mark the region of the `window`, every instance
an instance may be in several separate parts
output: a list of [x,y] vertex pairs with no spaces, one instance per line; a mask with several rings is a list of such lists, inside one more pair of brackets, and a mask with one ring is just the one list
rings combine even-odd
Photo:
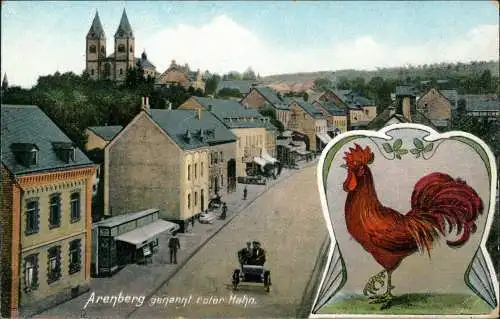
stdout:
[[201,173],[200,171],[201,177],[203,177],[204,171],[204,164],[202,161],[201,166]]
[[133,46],[130,46],[129,52],[130,51],[132,54],[133,50]]
[[191,194],[188,194],[187,200],[188,208],[189,210],[191,207]]
[[38,289],[38,254],[34,254],[27,256],[24,260],[24,273],[25,287],[25,291],[27,292]]
[[69,245],[69,274],[73,274],[80,271],[81,269],[81,239],[78,239],[71,241]]
[[221,150],[220,155],[220,160],[222,163],[223,159],[223,153]]
[[220,177],[220,186],[223,187],[224,185],[223,180],[224,182],[224,179],[222,175]]
[[95,53],[97,52],[96,47],[95,45],[90,45],[89,48],[89,52],[91,53]]
[[197,176],[197,163],[195,163],[194,170],[194,177],[196,180]]
[[52,194],[50,198],[50,205],[49,224],[49,228],[53,228],[61,226],[60,225],[61,220],[60,203],[60,194]]
[[200,192],[201,209],[202,210],[204,210],[204,192],[203,188]]
[[118,52],[125,52],[125,45],[124,44],[120,44],[118,47]]
[[105,52],[105,47],[103,46],[100,47],[100,51],[103,55]]
[[188,165],[187,176],[188,174],[187,178],[189,182],[191,175],[190,177],[191,169],[191,165]]
[[91,75],[94,76],[94,69],[91,69]]
[[36,233],[39,231],[39,206],[38,199],[32,199],[27,201],[26,212],[26,229],[25,234],[27,235],[31,234]]
[[72,193],[70,198],[71,216],[71,222],[75,222],[79,220],[80,220],[80,192],[74,192],[76,193]]
[[194,207],[198,206],[197,205],[198,194],[199,193],[195,192],[194,203]]
[[30,166],[37,165],[38,159],[38,150],[34,149],[30,151],[29,156],[29,161],[28,163]]
[[121,75],[123,75],[123,70],[124,69],[120,68],[119,73]]
[[49,284],[54,282],[60,279],[61,275],[61,246],[57,246],[50,248],[48,251],[48,262],[47,281]]

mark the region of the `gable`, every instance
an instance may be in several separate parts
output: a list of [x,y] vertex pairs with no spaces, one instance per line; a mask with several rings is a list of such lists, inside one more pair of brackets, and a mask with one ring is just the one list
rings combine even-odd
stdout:
[[178,109],[204,109],[204,107],[193,97],[191,97],[178,107]]
[[116,149],[127,149],[134,146],[152,143],[150,147],[175,147],[175,149],[180,150],[179,146],[144,112],[141,112],[112,142],[106,147],[110,152]]

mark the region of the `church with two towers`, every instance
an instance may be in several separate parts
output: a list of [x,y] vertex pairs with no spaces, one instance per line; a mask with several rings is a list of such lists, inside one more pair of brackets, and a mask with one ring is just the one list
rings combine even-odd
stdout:
[[93,80],[109,80],[117,82],[121,82],[125,81],[128,68],[141,67],[144,71],[144,76],[156,77],[156,68],[148,59],[144,51],[139,59],[135,57],[135,38],[125,10],[124,10],[118,27],[114,35],[114,51],[109,55],[107,55],[106,40],[106,36],[97,11],[86,38],[86,71]]

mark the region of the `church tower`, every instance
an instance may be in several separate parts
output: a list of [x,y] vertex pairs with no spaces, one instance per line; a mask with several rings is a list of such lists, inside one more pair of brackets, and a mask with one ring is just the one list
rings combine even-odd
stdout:
[[121,19],[120,23],[114,37],[115,38],[114,57],[114,81],[124,81],[126,78],[127,70],[136,66],[135,49],[135,40],[132,29],[128,20],[125,9],[124,10]]
[[103,78],[103,63],[106,58],[106,38],[105,33],[103,28],[97,11],[89,31],[86,37],[86,69],[91,79],[98,80]]

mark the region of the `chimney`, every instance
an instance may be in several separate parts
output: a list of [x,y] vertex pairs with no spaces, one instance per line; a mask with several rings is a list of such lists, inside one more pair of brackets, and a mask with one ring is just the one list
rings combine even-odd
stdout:
[[142,104],[141,109],[147,113],[150,114],[150,110],[149,99],[148,97],[143,97],[142,100]]
[[201,109],[197,109],[196,118],[198,120],[202,119],[201,118]]
[[410,122],[412,121],[411,116],[411,115],[410,96],[404,96],[402,100],[402,115]]

